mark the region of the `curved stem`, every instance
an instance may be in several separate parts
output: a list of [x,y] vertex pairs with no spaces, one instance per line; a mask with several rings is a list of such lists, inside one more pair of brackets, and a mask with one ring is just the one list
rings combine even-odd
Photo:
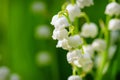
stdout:
[[90,23],[90,20],[88,16],[85,12],[83,12],[80,14],[80,18],[81,17],[85,18],[86,22],[89,23]]

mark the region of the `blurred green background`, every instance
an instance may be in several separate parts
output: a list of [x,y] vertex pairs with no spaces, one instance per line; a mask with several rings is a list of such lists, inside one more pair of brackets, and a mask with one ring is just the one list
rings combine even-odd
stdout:
[[[71,66],[67,63],[66,58],[66,51],[65,51],[61,49],[56,49],[56,41],[52,40],[52,37],[51,37],[54,27],[50,25],[50,22],[53,15],[57,14],[57,12],[61,10],[61,8],[62,4],[67,0],[0,0],[0,66],[6,66],[10,69],[11,73],[18,73],[21,78],[21,80],[67,80],[67,77],[72,74],[72,70]],[[108,2],[108,0],[94,0],[95,5],[91,7],[83,9],[87,12],[90,17],[91,21],[96,22],[98,25],[98,20],[102,18],[105,21],[105,17],[104,13],[105,7]],[[117,53],[114,57],[113,61],[108,71],[105,75],[105,76],[104,80],[120,80],[119,78],[120,74],[120,62],[119,64],[120,58],[120,44],[118,41],[117,45],[119,46],[118,49]],[[38,27],[42,27],[40,26],[46,26],[48,31],[47,32],[49,31],[48,35],[43,33],[43,35],[39,35],[39,32]],[[40,60],[38,60],[40,56],[41,53],[46,53],[46,55],[41,55],[46,58],[44,58]],[[87,80],[93,80],[91,76],[90,75],[86,76]],[[43,28],[42,31],[44,30]]]

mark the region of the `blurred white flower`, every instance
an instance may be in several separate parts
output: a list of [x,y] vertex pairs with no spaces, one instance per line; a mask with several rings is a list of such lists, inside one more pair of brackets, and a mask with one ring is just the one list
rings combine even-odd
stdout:
[[46,38],[46,39],[50,37],[50,35],[51,35],[49,26],[45,25],[40,25],[42,26],[38,26],[35,30],[35,34],[36,38]]
[[60,47],[61,47],[66,50],[70,50],[72,48],[69,44],[67,39],[62,39],[64,40],[59,40],[56,46],[57,48]]
[[101,54],[97,54],[99,55],[96,55],[94,59],[94,63],[96,68],[100,68],[99,67],[101,64],[102,57]]
[[109,25],[107,26],[109,26],[109,30],[113,31],[116,30],[120,30],[120,19],[112,19],[109,21]]
[[57,40],[61,40],[65,38],[68,38],[68,31],[66,29],[56,30],[56,28],[53,32],[52,38],[56,40],[57,38]]
[[94,23],[86,23],[82,26],[82,30],[81,35],[86,38],[92,37],[90,38],[92,38],[96,37],[98,33],[98,29],[96,24]]
[[77,5],[81,8],[88,7],[94,4],[93,1],[94,0],[76,0]]
[[79,46],[83,43],[82,38],[78,35],[72,35],[74,36],[70,36],[68,39],[68,42],[71,47],[75,48]]
[[20,76],[17,74],[11,74],[10,76],[10,80],[20,80]]
[[120,15],[120,5],[116,2],[113,2],[109,3],[106,7],[105,14],[112,16],[115,15],[117,16]]
[[10,71],[7,67],[3,66],[1,67],[0,68],[0,80],[6,80],[10,72]]
[[81,50],[75,49],[77,50],[69,51],[67,54],[67,59],[68,63],[73,64],[77,66],[81,67],[81,64],[78,63],[79,59],[82,57],[82,53]]
[[79,76],[77,75],[73,75],[69,77],[68,80],[81,80],[83,79]]
[[73,4],[69,4],[66,8],[68,12],[70,20],[73,22],[75,18],[80,16],[80,12],[81,12],[79,8],[76,4],[72,5]]
[[105,40],[101,39],[95,39],[92,44],[92,46],[95,51],[102,52],[105,50],[107,45],[106,44]]
[[91,71],[92,67],[93,69],[93,62],[90,58],[89,60],[87,60],[84,62],[83,60],[84,64],[82,64],[82,68],[84,72],[88,72]]
[[52,58],[49,52],[46,51],[43,51],[39,52],[36,56],[36,61],[39,66],[46,66],[50,64],[52,60]]
[[33,12],[36,13],[41,13],[45,11],[46,10],[46,6],[45,3],[41,2],[33,2],[31,7]]
[[119,37],[119,31],[111,31],[110,34],[110,40],[111,44],[115,44],[115,42],[119,39],[120,35]]
[[70,26],[69,25],[67,18],[64,16],[60,16],[56,15],[54,16],[53,17],[51,23],[53,26],[54,24],[55,29],[59,29],[57,30],[64,29],[66,27]]
[[107,72],[109,67],[109,63],[106,63],[104,66],[103,70],[102,74],[103,72],[103,75]]
[[91,45],[84,45],[83,48],[85,54],[89,54],[91,57],[92,58],[94,54],[94,50]]
[[117,50],[117,46],[115,45],[113,45],[109,47],[108,58],[111,59],[112,59],[114,55],[116,50]]

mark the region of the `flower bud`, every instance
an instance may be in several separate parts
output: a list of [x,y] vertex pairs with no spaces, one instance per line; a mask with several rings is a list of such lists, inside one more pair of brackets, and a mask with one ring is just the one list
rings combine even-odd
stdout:
[[95,39],[93,43],[92,42],[92,46],[95,51],[102,52],[105,50],[107,45],[106,44],[105,40],[101,39]]
[[66,29],[56,30],[56,28],[53,32],[52,38],[56,40],[56,39],[61,40],[65,38],[68,38],[68,31]]
[[109,25],[107,26],[109,26],[109,30],[113,31],[118,30],[120,30],[120,19],[112,19],[109,21]]
[[75,48],[81,45],[82,44],[82,40],[80,36],[78,35],[73,35],[75,36],[70,36],[68,39],[69,45],[74,48]]
[[77,5],[81,8],[88,7],[94,4],[93,1],[94,0],[76,0]]
[[79,76],[77,75],[73,75],[69,77],[68,80],[81,80],[83,79]]
[[112,16],[115,15],[117,16],[120,15],[120,5],[116,2],[113,2],[109,3],[106,7],[105,14]]
[[82,26],[82,30],[81,35],[86,38],[92,37],[90,38],[92,38],[96,37],[98,33],[98,29],[96,24],[94,23],[86,23]]
[[69,4],[66,8],[68,12],[70,20],[73,22],[75,18],[80,16],[80,11],[79,7],[75,4],[76,5]]

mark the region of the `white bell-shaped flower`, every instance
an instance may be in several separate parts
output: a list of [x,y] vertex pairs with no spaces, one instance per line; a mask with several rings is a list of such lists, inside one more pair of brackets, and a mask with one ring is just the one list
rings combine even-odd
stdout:
[[92,44],[93,49],[98,52],[103,52],[106,48],[107,45],[106,44],[105,40],[101,39],[95,39]]
[[52,38],[56,40],[57,38],[57,40],[61,40],[65,38],[68,38],[68,31],[66,29],[56,30],[56,28],[53,32]]
[[56,21],[60,18],[59,17],[58,15],[54,15],[52,18],[51,24],[54,25],[55,25]]
[[116,30],[120,30],[120,19],[111,19],[109,22],[109,30],[113,30],[112,31]]
[[68,80],[81,80],[83,79],[79,76],[77,75],[73,75],[69,77]]
[[69,23],[66,17],[64,16],[54,15],[56,16],[53,16],[51,23],[53,26],[54,24],[55,29],[60,29],[58,30],[63,29],[64,29],[64,28],[69,26]]
[[[90,63],[91,65],[91,59],[90,54],[86,53],[82,54],[82,55],[81,59],[80,57],[78,63],[82,66],[80,67],[84,67],[84,65],[87,69],[86,65],[87,67]],[[79,66],[78,65],[78,67],[79,67]]]
[[113,2],[109,3],[106,7],[105,14],[112,16],[115,15],[117,16],[120,15],[120,5],[116,2]]
[[82,66],[78,63],[77,63],[79,60],[82,56],[82,54],[81,50],[77,49],[76,50],[70,51],[67,53],[67,59],[68,63],[73,64],[75,63],[75,66],[77,64],[77,66]]
[[62,39],[64,40],[59,40],[56,46],[57,48],[60,47],[61,47],[66,50],[70,50],[72,48],[69,44],[67,39]]
[[84,72],[88,72],[91,71],[92,67],[93,69],[93,62],[90,58],[89,60],[84,61],[86,62],[82,61],[85,63],[82,65],[82,68]]
[[78,35],[73,35],[75,36],[70,36],[68,39],[69,45],[74,48],[75,48],[81,45],[82,43],[82,38]]
[[92,56],[93,58],[94,52],[94,50],[92,46],[90,45],[84,45],[83,48],[85,54],[89,54],[91,58]]
[[85,23],[84,25],[83,23],[81,35],[86,38],[92,37],[90,38],[92,38],[96,37],[98,33],[98,29],[96,24],[94,23]]
[[93,1],[94,0],[76,0],[77,5],[81,8],[88,7],[94,4]]
[[70,20],[73,22],[75,18],[80,16],[80,12],[81,12],[79,8],[76,4],[72,5],[73,4],[69,4],[66,8],[68,12]]

